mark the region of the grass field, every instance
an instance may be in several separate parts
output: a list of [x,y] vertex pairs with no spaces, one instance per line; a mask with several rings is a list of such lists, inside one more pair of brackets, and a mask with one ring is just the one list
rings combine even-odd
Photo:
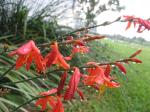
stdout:
[[[144,51],[137,57],[143,61],[143,63],[141,64],[135,64],[133,63],[126,66],[127,70],[127,78],[122,76],[121,73],[117,73],[118,78],[121,83],[121,87],[120,88],[112,89],[107,89],[103,95],[99,97],[98,98],[98,93],[92,94],[90,91],[88,95],[91,96],[90,100],[81,102],[74,101],[67,110],[67,111],[74,112],[150,112],[150,48],[148,47],[143,46],[135,44],[126,43],[126,42],[108,40],[104,40],[103,42],[102,40],[102,44],[107,44],[107,48],[102,51],[99,49],[103,49],[98,45],[93,49],[98,53],[105,53],[101,55],[105,55],[111,58],[110,59],[110,60],[121,59],[128,56],[133,53],[138,49],[142,49]],[[96,60],[99,57],[95,57]]]

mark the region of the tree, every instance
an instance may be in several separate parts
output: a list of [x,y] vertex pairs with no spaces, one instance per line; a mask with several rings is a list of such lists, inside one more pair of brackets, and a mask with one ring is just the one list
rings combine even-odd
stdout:
[[80,4],[80,6],[78,6],[82,9],[80,11],[85,14],[85,26],[87,27],[91,25],[96,25],[96,21],[94,20],[97,15],[101,14],[101,13],[106,11],[109,10],[116,11],[120,11],[125,8],[122,6],[120,6],[120,4],[119,0],[107,0],[107,1],[103,3],[103,1],[97,0],[75,0],[74,6],[74,8],[76,4]]
[[[30,103],[36,100],[35,105],[41,107],[40,110],[43,111],[64,112],[63,101],[69,101],[75,98],[80,99],[75,96],[77,92],[79,98],[83,100],[85,99],[82,88],[80,87],[85,87],[89,86],[94,89],[98,90],[102,94],[105,88],[116,88],[120,87],[120,83],[114,79],[110,72],[114,69],[114,66],[120,70],[123,74],[124,77],[126,73],[126,69],[123,63],[129,64],[130,62],[141,63],[143,62],[135,57],[140,54],[142,50],[139,50],[132,54],[128,57],[124,59],[118,60],[111,62],[104,62],[102,63],[94,61],[88,61],[81,66],[79,65],[75,65],[72,61],[76,54],[85,54],[89,52],[89,48],[88,43],[95,40],[100,40],[107,37],[100,35],[94,35],[87,33],[87,29],[93,28],[95,27],[109,25],[115,22],[121,21],[122,22],[128,22],[127,28],[130,28],[131,23],[135,23],[139,25],[139,28],[143,27],[149,30],[150,24],[148,20],[144,20],[140,18],[130,16],[126,16],[123,21],[120,17],[115,20],[111,22],[105,22],[99,25],[82,28],[78,29],[74,31],[64,35],[61,39],[57,38],[53,39],[53,41],[47,42],[40,41],[39,45],[35,43],[35,40],[30,40],[21,46],[14,49],[8,50],[8,46],[4,45],[4,49],[0,54],[4,54],[3,58],[0,62],[2,62],[3,68],[5,71],[5,65],[11,65],[7,63],[6,60],[12,64],[5,72],[1,74],[0,80],[0,84],[3,88],[8,87],[21,92],[15,94],[25,95],[26,99],[30,99],[19,105],[15,104],[5,99],[1,99],[6,103],[11,104],[10,108],[14,111],[20,110],[25,111],[30,111],[32,106]],[[9,56],[19,55],[15,62],[10,60],[10,56],[8,59],[7,58],[6,52],[10,52],[8,54]],[[0,89],[0,95],[2,96],[10,92],[4,89]],[[8,110],[4,104],[2,104],[2,110]],[[52,83],[55,82],[53,88],[49,88],[51,82]],[[66,55],[65,48],[66,48],[66,51],[70,51],[69,55]],[[18,70],[22,71],[26,75],[22,75]],[[9,73],[9,78],[5,76]],[[55,80],[59,77],[59,82]],[[55,77],[55,79],[51,80],[52,77]],[[25,68],[21,67],[25,64]],[[32,93],[28,94],[29,90]],[[21,86],[24,82],[26,84]],[[41,88],[44,86],[46,89]],[[16,70],[12,69],[15,67]],[[28,104],[25,108],[24,106]],[[62,52],[61,49],[64,49]],[[31,69],[31,71],[27,70]],[[34,90],[35,94],[33,94]],[[53,75],[51,74],[56,73]],[[15,108],[11,107],[14,106]]]

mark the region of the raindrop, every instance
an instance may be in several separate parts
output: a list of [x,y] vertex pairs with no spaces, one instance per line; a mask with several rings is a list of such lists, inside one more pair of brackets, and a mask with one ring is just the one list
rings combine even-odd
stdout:
[[76,47],[79,48],[78,44]]
[[136,62],[132,62],[132,64],[136,64]]
[[86,71],[86,68],[83,68],[84,71]]
[[115,65],[112,65],[112,67],[115,67]]
[[120,72],[124,75],[126,74],[124,72]]

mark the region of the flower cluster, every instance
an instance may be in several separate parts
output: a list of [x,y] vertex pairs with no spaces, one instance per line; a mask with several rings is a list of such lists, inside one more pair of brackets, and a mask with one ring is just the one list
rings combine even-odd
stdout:
[[[71,54],[67,57],[64,57],[59,50],[59,44],[58,42],[54,42],[50,44],[50,51],[46,56],[42,56],[39,49],[35,44],[33,40],[31,40],[16,50],[9,53],[9,56],[18,55],[18,58],[16,62],[16,69],[18,69],[25,64],[26,64],[26,68],[28,71],[31,65],[33,61],[34,62],[36,66],[37,72],[41,73],[45,73],[47,68],[49,68],[53,65],[56,65],[62,68],[64,72],[62,73],[60,81],[57,88],[54,88],[46,92],[42,92],[40,93],[40,97],[37,101],[35,105],[41,107],[41,111],[54,112],[64,112],[63,104],[63,100],[71,100],[76,98],[76,92],[83,101],[85,98],[82,91],[80,89],[79,83],[83,86],[90,86],[101,92],[99,93],[103,93],[103,88],[107,87],[108,88],[115,88],[120,87],[120,83],[116,82],[116,78],[115,78],[110,74],[113,68],[112,64],[113,65],[117,67],[125,74],[126,74],[126,69],[122,63],[127,63],[131,62],[142,63],[142,61],[134,57],[140,54],[141,50],[139,50],[133,54],[128,58],[109,63],[104,63],[88,62],[82,67],[72,67],[66,62],[70,60],[71,60],[76,53],[87,53],[89,52],[89,48],[86,43],[97,39],[101,39],[105,37],[103,36],[98,36],[87,34],[84,35],[84,36],[78,39],[75,39],[71,36],[69,36],[67,40],[61,43],[66,44],[70,44],[72,48]],[[81,71],[82,68],[86,68],[86,70],[83,74]],[[70,72],[68,71],[73,71],[70,78],[69,76]],[[67,78],[69,78],[69,82],[66,81]]]
[[150,20],[144,20],[144,19],[132,16],[122,16],[126,19],[124,20],[129,22],[128,23],[126,29],[126,30],[130,28],[132,22],[134,25],[135,28],[138,23],[138,26],[137,32],[139,33],[142,33],[145,29],[150,30]]

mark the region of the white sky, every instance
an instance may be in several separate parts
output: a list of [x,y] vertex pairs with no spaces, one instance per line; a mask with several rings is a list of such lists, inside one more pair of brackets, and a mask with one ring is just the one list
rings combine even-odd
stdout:
[[[137,17],[140,17],[144,19],[150,18],[149,11],[150,13],[150,0],[120,0],[121,4],[125,6],[127,8],[119,13],[118,12],[114,12],[108,11],[103,13],[98,16],[96,20],[97,20],[98,24],[99,24],[107,20],[110,21],[114,20],[118,17],[124,15],[133,15]],[[104,34],[102,33],[107,34],[119,34],[130,37],[131,38],[135,36],[140,37],[146,38],[145,39],[150,41],[150,31],[145,30],[145,31],[141,33],[137,33],[137,28],[134,28],[132,25],[131,28],[126,31],[125,30],[127,24],[126,22],[124,23],[117,22],[115,23],[114,24],[102,27],[98,27],[97,30],[98,32]]]

